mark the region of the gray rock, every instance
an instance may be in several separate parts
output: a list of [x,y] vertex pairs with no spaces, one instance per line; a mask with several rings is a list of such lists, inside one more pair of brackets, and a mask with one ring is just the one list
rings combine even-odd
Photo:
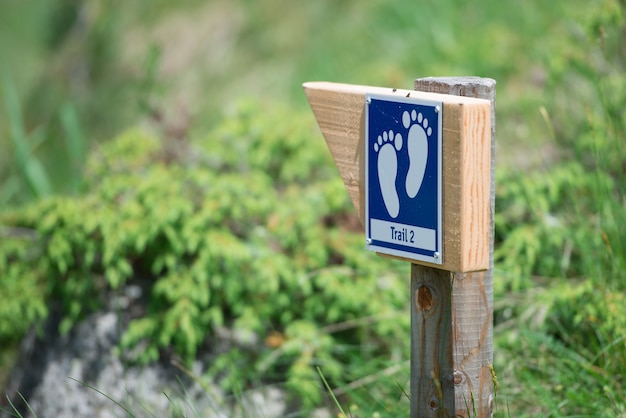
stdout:
[[[58,334],[60,315],[54,311],[39,330],[32,329],[22,343],[18,361],[11,376],[2,405],[5,410],[13,410],[6,400],[7,396],[23,416],[43,418],[52,417],[83,417],[106,418],[135,416],[133,417],[281,417],[287,414],[287,403],[284,391],[275,387],[269,387],[244,393],[234,401],[225,396],[215,382],[201,385],[177,367],[165,361],[143,367],[126,365],[115,351],[126,321],[113,308],[92,314],[80,322],[65,337]],[[201,375],[208,365],[196,362],[193,368],[194,374]],[[5,412],[0,412],[1,418],[13,416]],[[20,394],[27,400],[28,404],[23,403]],[[199,357],[210,359],[211,354]]]

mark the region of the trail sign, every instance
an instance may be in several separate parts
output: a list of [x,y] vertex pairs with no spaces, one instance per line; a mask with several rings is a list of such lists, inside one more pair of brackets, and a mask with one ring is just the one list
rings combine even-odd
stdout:
[[366,230],[364,239],[366,247],[382,255],[454,272],[466,272],[487,270],[489,263],[490,177],[491,167],[491,103],[484,99],[397,89],[324,82],[304,83],[305,93],[359,217]]
[[425,99],[376,94],[366,94],[365,123],[365,225],[366,245],[369,250],[414,260],[424,261],[436,264],[442,264],[443,255],[442,240],[442,102]]
[[359,217],[365,228],[366,247],[383,255],[411,262],[411,417],[450,416],[467,416],[469,398],[474,416],[484,418],[492,416],[494,407],[493,336],[493,216],[495,208],[495,192],[493,154],[495,147],[495,80],[471,77],[418,79],[415,83],[416,91],[322,82],[304,83],[305,93]]

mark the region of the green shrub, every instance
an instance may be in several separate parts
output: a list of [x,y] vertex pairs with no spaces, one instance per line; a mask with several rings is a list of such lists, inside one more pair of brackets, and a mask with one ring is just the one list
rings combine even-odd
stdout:
[[[625,220],[623,202],[619,196],[626,196],[624,188],[609,173],[598,170],[591,171],[579,161],[560,162],[545,170],[522,174],[514,170],[498,172],[498,188],[495,220],[496,224],[497,242],[495,256],[499,266],[508,276],[507,284],[513,291],[532,286],[531,276],[556,277],[576,277],[603,274],[597,279],[618,282],[624,274],[615,267],[622,263],[621,244],[618,234],[621,229],[620,220]],[[601,277],[608,272],[616,275],[610,277]],[[611,246],[615,246],[617,253],[612,251]],[[612,196],[619,197],[616,202]]]
[[527,174],[508,169],[499,171],[496,216],[496,258],[501,280],[496,280],[496,299],[505,299],[496,310],[496,344],[501,350],[495,359],[502,376],[512,376],[502,386],[507,388],[512,410],[521,416],[592,416],[605,417],[624,416],[626,409],[623,394],[626,387],[626,322],[623,315],[626,296],[626,158],[622,150],[626,135],[626,119],[624,115],[626,100],[626,50],[623,42],[626,31],[626,4],[615,0],[596,1],[580,20],[580,24],[569,27],[576,42],[562,43],[562,49],[550,58],[548,88],[554,92],[552,107],[544,112],[560,153],[549,161],[548,167]]
[[[60,328],[66,332],[78,318],[100,306],[105,293],[140,277],[152,280],[146,316],[131,321],[119,348],[142,363],[158,360],[161,350],[172,347],[181,358],[190,362],[215,331],[226,326],[259,342],[253,346],[241,345],[214,362],[210,373],[224,375],[224,383],[233,390],[264,378],[285,379],[291,391],[308,406],[319,403],[322,387],[315,366],[319,366],[334,385],[346,383],[345,366],[376,356],[407,355],[408,315],[403,309],[408,299],[405,282],[398,280],[391,263],[365,251],[362,233],[350,231],[342,220],[354,215],[349,198],[311,118],[283,110],[261,110],[259,105],[247,104],[202,140],[178,143],[176,155],[170,154],[173,138],[159,138],[138,130],[130,130],[93,151],[87,163],[83,196],[47,198],[20,211],[1,214],[0,223],[10,228],[23,228],[37,237],[26,242],[10,235],[0,246],[3,294],[13,302],[0,306],[2,318],[22,312],[25,321],[0,330],[0,339],[22,333],[33,320],[45,317],[47,301],[62,300],[66,316]],[[331,324],[353,320],[357,324],[335,333]],[[384,318],[370,322],[365,332],[357,323],[360,318]],[[263,345],[261,341],[272,336],[279,342]],[[367,351],[361,348],[367,338]]]
[[496,256],[509,275],[514,276],[513,289],[530,285],[527,279],[532,275],[552,277],[592,277],[604,285],[623,289],[626,282],[626,189],[626,159],[622,150],[626,135],[626,118],[623,111],[626,106],[626,49],[623,42],[626,31],[626,5],[616,0],[602,0],[593,5],[581,19],[581,24],[570,29],[577,42],[558,44],[564,49],[558,54],[553,54],[549,63],[549,88],[554,91],[553,108],[545,112],[550,129],[560,147],[560,153],[547,162],[548,168],[528,173],[505,170],[499,171],[496,223],[499,245]]
[[[48,310],[45,301],[45,272],[40,264],[36,262],[41,255],[42,247],[35,232],[28,229],[2,226],[3,221],[0,225],[0,294],[3,298],[0,310],[0,341],[17,342],[33,322],[47,315]],[[8,218],[17,223],[22,220]]]

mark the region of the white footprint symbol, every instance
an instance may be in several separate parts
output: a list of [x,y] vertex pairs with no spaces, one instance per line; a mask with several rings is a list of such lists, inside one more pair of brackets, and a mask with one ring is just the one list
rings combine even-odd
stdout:
[[396,133],[394,137],[394,131],[390,130],[384,132],[378,136],[377,141],[374,145],[374,151],[378,153],[377,165],[379,182],[384,203],[389,214],[393,219],[398,216],[400,207],[399,200],[395,184],[398,169],[396,149],[398,152],[402,147],[403,143],[403,139],[400,133]]
[[417,113],[414,109],[411,112],[405,111],[402,116],[402,122],[404,127],[408,129],[410,127],[407,138],[407,150],[410,162],[405,185],[407,194],[410,198],[414,198],[417,194],[423,182],[426,166],[428,154],[428,141],[427,137],[432,134],[432,128],[428,126],[429,123],[427,118],[423,117],[422,113]]

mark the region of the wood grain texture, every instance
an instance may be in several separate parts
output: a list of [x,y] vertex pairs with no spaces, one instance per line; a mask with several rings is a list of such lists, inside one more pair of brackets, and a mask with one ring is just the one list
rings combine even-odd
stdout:
[[[442,188],[443,264],[418,263],[450,271],[464,272],[486,270],[489,262],[488,246],[488,215],[491,160],[490,132],[491,118],[491,102],[475,98],[406,90],[323,82],[313,82],[303,84],[306,95],[361,221],[364,222],[364,200],[365,168],[363,163],[365,138],[364,129],[365,97],[367,93],[385,94],[400,97],[414,97],[439,101],[443,103],[442,136],[442,170],[443,184]],[[418,261],[383,255],[411,262]]]
[[[491,417],[493,412],[493,384],[490,366],[493,360],[493,217],[495,205],[495,178],[494,174],[495,138],[495,80],[479,78],[430,78],[416,80],[415,89],[451,94],[465,94],[491,100],[491,120],[489,201],[488,206],[482,208],[488,215],[487,229],[489,240],[489,270],[471,273],[449,272],[414,264],[411,269],[412,308],[411,321],[411,417]],[[429,289],[431,305],[441,310],[433,309],[431,314],[424,314],[425,289]]]
[[[455,409],[454,384],[453,380],[454,370],[452,321],[450,313],[451,297],[451,283],[448,271],[421,266],[413,265],[411,272],[411,374],[410,390],[411,396],[411,417],[428,417],[453,416]],[[428,270],[430,274],[421,274],[420,269]]]

